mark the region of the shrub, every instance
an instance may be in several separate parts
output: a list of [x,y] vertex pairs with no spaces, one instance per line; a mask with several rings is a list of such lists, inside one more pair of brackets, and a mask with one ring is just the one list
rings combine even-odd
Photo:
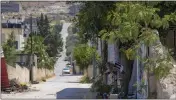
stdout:
[[103,93],[110,93],[111,89],[111,86],[109,85],[104,84],[100,84],[97,88],[96,92]]
[[46,82],[46,80],[43,76],[42,81],[45,82]]
[[103,79],[101,76],[98,80],[93,83],[91,87],[91,91],[95,91],[99,93],[110,93],[112,86],[105,84],[103,82],[102,83]]
[[85,76],[83,76],[80,81],[80,83],[90,83],[90,81],[89,77]]

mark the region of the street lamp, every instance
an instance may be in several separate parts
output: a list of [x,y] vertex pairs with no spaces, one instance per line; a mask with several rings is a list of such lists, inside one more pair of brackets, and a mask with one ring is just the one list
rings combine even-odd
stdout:
[[33,72],[33,69],[32,71],[33,67],[33,60],[32,47],[32,35],[33,35],[32,31],[33,33],[32,28],[32,13],[31,15],[31,21],[30,25],[31,33],[30,32],[31,36],[31,54],[30,63],[30,67],[31,79],[30,79],[33,83],[33,76],[32,78],[33,74],[32,76]]

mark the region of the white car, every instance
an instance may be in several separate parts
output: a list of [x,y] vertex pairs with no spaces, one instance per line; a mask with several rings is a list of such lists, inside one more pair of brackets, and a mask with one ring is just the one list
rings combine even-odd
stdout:
[[62,71],[62,75],[65,74],[70,74],[71,72],[70,68],[69,67],[65,67]]

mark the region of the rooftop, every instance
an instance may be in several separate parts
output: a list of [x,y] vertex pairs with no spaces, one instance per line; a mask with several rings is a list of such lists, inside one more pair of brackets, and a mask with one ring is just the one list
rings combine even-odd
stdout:
[[20,5],[20,4],[12,2],[8,2],[10,3],[1,3],[1,11],[2,13],[9,12],[20,12],[20,8],[21,10]]

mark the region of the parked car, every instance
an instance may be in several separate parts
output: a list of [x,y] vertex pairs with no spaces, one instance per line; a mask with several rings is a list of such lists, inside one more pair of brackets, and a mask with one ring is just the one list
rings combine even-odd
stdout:
[[69,64],[67,64],[67,67],[70,68],[70,71],[72,75],[73,70],[73,66]]
[[65,74],[70,74],[71,72],[70,68],[69,67],[65,67],[62,71],[62,75]]
[[69,57],[65,57],[64,61],[69,61]]

